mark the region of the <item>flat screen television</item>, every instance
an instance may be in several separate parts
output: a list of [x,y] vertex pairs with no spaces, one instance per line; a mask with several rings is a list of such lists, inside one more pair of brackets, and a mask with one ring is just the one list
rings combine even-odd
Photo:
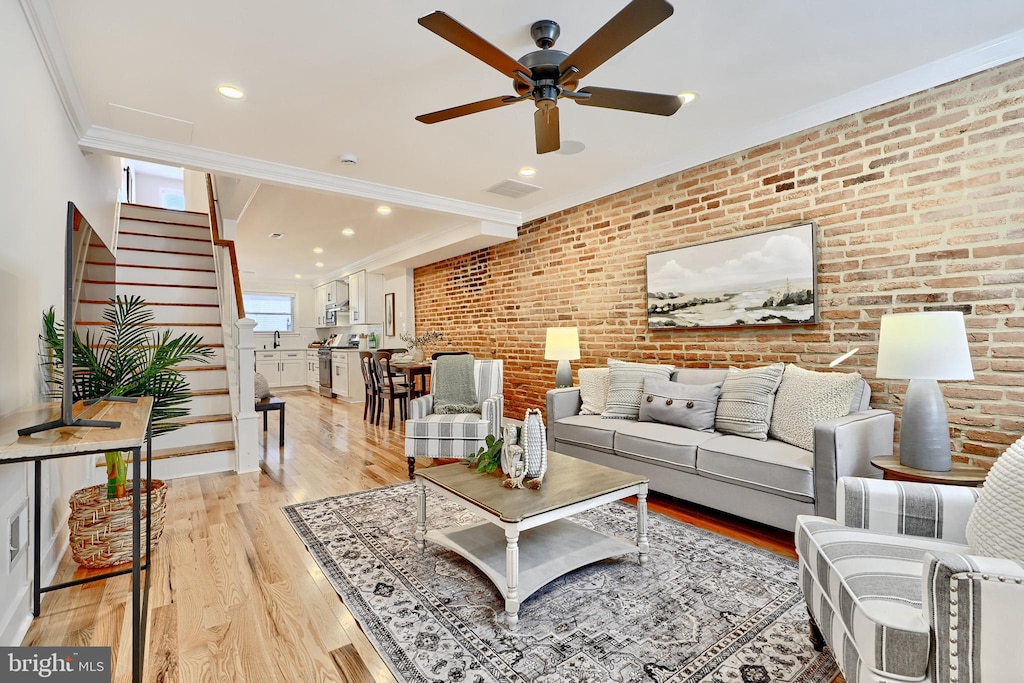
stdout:
[[76,413],[76,401],[90,399],[88,403],[95,403],[96,397],[87,395],[88,385],[84,380],[89,370],[74,367],[74,337],[86,338],[83,329],[89,318],[100,318],[86,314],[86,305],[99,304],[98,311],[116,296],[116,282],[115,257],[73,202],[68,202],[65,238],[63,300],[65,319],[61,371],[61,416],[56,420],[20,429],[18,433],[22,436],[65,426],[120,427],[119,422],[82,419],[80,408]]

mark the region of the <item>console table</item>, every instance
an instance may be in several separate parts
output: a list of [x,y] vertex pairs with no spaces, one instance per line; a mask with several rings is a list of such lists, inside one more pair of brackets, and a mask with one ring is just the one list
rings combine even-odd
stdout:
[[[142,682],[142,675],[150,579],[151,530],[148,512],[144,540],[142,536],[140,520],[141,500],[140,487],[133,484],[133,554],[131,567],[49,586],[41,586],[41,497],[42,461],[116,451],[130,451],[132,455],[133,483],[141,480],[141,457],[144,446],[148,455],[151,451],[151,416],[153,401],[152,397],[143,397],[134,402],[100,402],[87,407],[77,404],[72,412],[78,417],[121,422],[119,428],[87,427],[62,427],[22,437],[17,436],[17,429],[55,419],[60,415],[60,403],[44,404],[9,415],[0,420],[0,464],[33,462],[34,468],[33,535],[33,616],[39,616],[41,593],[130,573],[132,577],[132,681],[138,683]],[[151,508],[152,459],[147,457],[146,477],[146,511]],[[141,570],[146,570],[145,585],[141,581]],[[145,563],[141,559],[143,546],[145,550]]]

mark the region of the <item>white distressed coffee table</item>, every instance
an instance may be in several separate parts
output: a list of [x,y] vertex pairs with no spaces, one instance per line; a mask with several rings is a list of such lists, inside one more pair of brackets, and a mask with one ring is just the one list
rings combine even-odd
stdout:
[[[452,550],[473,563],[496,585],[505,600],[506,623],[511,630],[517,626],[520,603],[552,580],[590,563],[631,552],[638,552],[641,566],[647,562],[649,547],[647,532],[647,508],[648,478],[548,451],[548,470],[540,490],[504,488],[500,477],[481,474],[461,463],[416,470],[417,513],[416,542],[421,553],[427,540]],[[566,519],[570,516],[633,495],[637,496],[637,534],[636,543],[591,530]],[[477,524],[427,530],[426,495],[428,490],[455,502],[485,520]]]

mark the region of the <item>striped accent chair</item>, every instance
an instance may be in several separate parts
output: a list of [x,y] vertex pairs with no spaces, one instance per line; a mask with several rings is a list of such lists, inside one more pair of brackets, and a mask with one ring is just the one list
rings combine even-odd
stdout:
[[446,458],[463,458],[475,453],[482,447],[488,434],[500,438],[503,418],[503,360],[474,360],[475,384],[481,412],[465,414],[433,414],[433,394],[422,395],[409,403],[409,418],[405,423],[405,452],[408,462],[410,480],[414,477],[415,457]]
[[811,637],[817,649],[828,645],[848,683],[926,682],[931,683],[1010,683],[1024,679],[1024,562],[973,555],[967,541],[967,524],[980,489],[962,487],[843,477],[837,484],[837,520],[804,515],[797,518],[796,542],[803,593],[811,619]]

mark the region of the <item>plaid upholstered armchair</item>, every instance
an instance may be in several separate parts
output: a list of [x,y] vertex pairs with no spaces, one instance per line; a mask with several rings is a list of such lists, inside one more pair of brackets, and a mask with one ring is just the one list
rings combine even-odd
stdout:
[[[976,541],[979,523],[971,511],[987,509],[989,500],[977,502],[992,491],[954,486],[842,477],[837,484],[837,520],[812,516],[799,516],[796,537],[802,588],[811,619],[812,640],[818,650],[828,644],[848,683],[892,683],[896,681],[938,683],[1006,683],[1024,681],[1024,562],[979,552]],[[985,487],[993,488],[994,468]]]
[[503,418],[503,362],[499,360],[472,360],[474,381],[480,412],[451,414],[434,414],[434,390],[444,378],[438,376],[445,359],[434,359],[432,371],[431,393],[412,400],[409,405],[409,418],[405,423],[405,452],[408,462],[410,480],[414,477],[415,457],[446,458],[463,458],[476,452],[484,445],[487,434],[500,438]]

